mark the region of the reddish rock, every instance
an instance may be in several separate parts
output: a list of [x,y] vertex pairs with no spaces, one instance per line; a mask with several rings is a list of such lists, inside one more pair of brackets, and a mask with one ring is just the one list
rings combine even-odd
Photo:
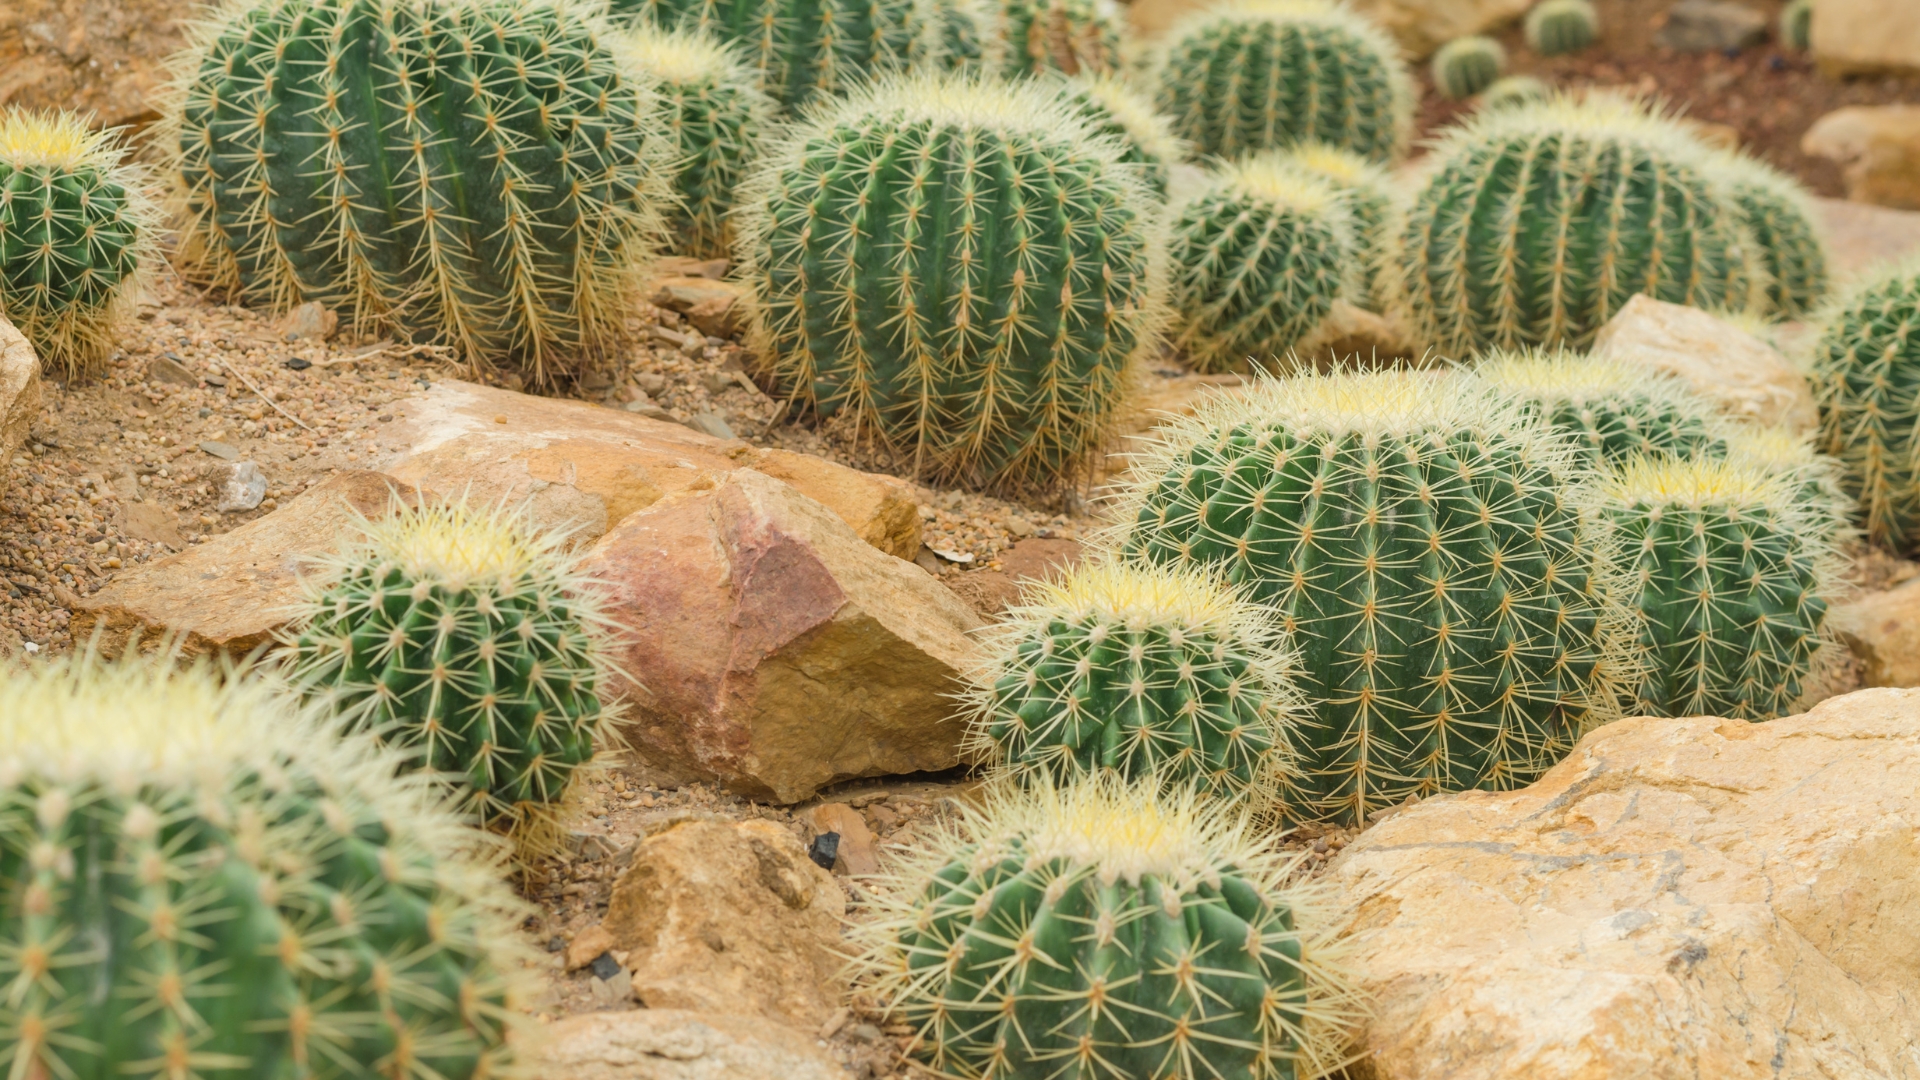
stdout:
[[1018,602],[1023,583],[1031,580],[1059,576],[1072,569],[1083,557],[1083,546],[1075,540],[1031,538],[1018,541],[1000,557],[1000,569],[986,569],[964,573],[945,579],[951,589],[982,615],[991,618],[1003,612]]
[[836,802],[814,806],[798,816],[813,837],[825,833],[834,833],[839,837],[833,869],[837,874],[866,875],[877,873],[879,869],[874,836],[860,812],[848,804]]

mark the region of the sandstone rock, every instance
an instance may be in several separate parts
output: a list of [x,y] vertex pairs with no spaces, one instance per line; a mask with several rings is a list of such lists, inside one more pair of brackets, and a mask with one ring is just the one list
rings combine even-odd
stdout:
[[580,541],[592,541],[628,515],[673,492],[712,485],[716,477],[743,466],[777,476],[838,513],[861,537],[887,553],[910,559],[920,546],[921,524],[911,486],[895,478],[859,472],[821,459],[782,450],[759,450],[741,441],[712,438],[679,425],[577,402],[536,397],[448,379],[402,402],[385,438],[397,449],[372,461],[373,466],[407,482],[418,482],[443,492],[466,492],[479,501],[531,499],[535,520],[548,525],[574,524]]
[[725,280],[730,264],[727,258],[701,259],[683,256],[662,256],[654,261],[653,270],[658,277],[694,277],[717,281]]
[[216,509],[220,513],[244,512],[257,508],[264,499],[268,484],[265,474],[254,461],[236,461],[218,472],[220,488]]
[[615,661],[634,678],[623,730],[645,765],[681,779],[719,780],[740,793],[790,803],[806,798],[823,785],[857,777],[949,768],[957,763],[961,725],[947,696],[975,651],[968,634],[980,621],[954,595],[919,568],[861,543],[844,521],[794,487],[752,469],[739,469],[700,490],[686,488],[627,518],[594,545],[583,569],[611,587],[608,614],[627,630]]
[[1841,168],[1849,200],[1901,209],[1920,210],[1920,105],[1847,106],[1824,115],[1802,136],[1801,150],[1808,155],[1834,160]]
[[724,338],[736,336],[744,326],[745,287],[703,276],[665,275],[654,279],[651,300],[656,306],[670,309],[685,315],[702,334]]
[[1920,22],[1908,0],[1820,0],[1814,5],[1811,29],[1811,52],[1821,72],[1830,76],[1861,74],[1902,73],[1920,72]]
[[992,618],[1018,602],[1024,583],[1037,578],[1056,577],[1078,564],[1085,552],[1078,540],[1031,538],[1018,541],[1001,556],[999,570],[983,569],[941,579],[958,595],[984,616]]
[[650,1008],[689,1009],[759,1016],[813,1031],[836,1009],[843,994],[840,920],[846,903],[841,885],[808,858],[804,846],[789,829],[765,819],[742,822],[686,821],[646,838],[614,887],[603,927],[625,953],[635,996]]
[[798,817],[813,836],[831,832],[839,837],[833,872],[857,876],[878,873],[879,866],[874,837],[861,813],[847,803],[824,803],[810,808]]
[[586,967],[603,954],[617,947],[618,943],[604,925],[596,924],[583,930],[568,943],[565,952],[565,969],[570,972]]
[[[122,501],[117,521],[122,532],[129,537],[167,545],[176,552],[188,546],[179,531],[175,514],[156,504],[136,501]],[[123,499],[136,498],[138,493],[137,484],[132,495],[123,495]]]
[[1864,685],[1872,687],[1920,687],[1920,578],[1881,592],[1866,593],[1831,610],[1827,623],[1860,663]]
[[334,550],[359,517],[383,517],[395,495],[410,501],[418,495],[398,481],[378,473],[361,471],[338,475],[298,496],[281,509],[208,541],[121,574],[104,589],[80,601],[71,614],[73,639],[84,642],[98,629],[105,654],[116,655],[134,634],[149,643],[162,631],[179,632],[187,655],[218,651],[241,655],[269,641],[287,619],[286,607],[298,599],[306,557]]
[[1374,1080],[1611,1080],[1615,1078],[1912,1077],[1920,1075],[1920,1001],[1913,978],[1920,965],[1920,787],[1920,692],[1869,690],[1828,700],[1807,714],[1756,724],[1710,718],[1621,720],[1588,735],[1565,761],[1523,791],[1445,796],[1408,808],[1362,834],[1328,870],[1353,905],[1364,982],[1375,1001],[1361,1041]]
[[199,0],[9,0],[0,6],[0,105],[92,113],[103,126],[139,126],[158,118],[160,91],[166,83],[166,59],[185,43],[185,31],[201,6]]
[[1730,0],[1681,0],[1668,11],[1666,21],[1654,38],[1655,45],[1685,52],[1715,52],[1744,49],[1764,43],[1768,37],[1768,19],[1762,12]]
[[1817,421],[1817,410],[1805,378],[1778,352],[1755,336],[1706,312],[1636,294],[1598,333],[1592,351],[1675,375],[1731,415],[1764,424],[1783,424],[1797,431],[1810,431]]
[[1843,200],[1816,198],[1813,202],[1826,243],[1831,270],[1840,278],[1857,278],[1920,252],[1920,212],[1898,210]]
[[551,1026],[543,1035],[528,1080],[851,1080],[847,1073],[804,1035],[763,1019],[670,1009],[639,1009],[574,1016]]
[[0,316],[0,468],[10,461],[14,453],[26,440],[32,424],[39,414],[43,399],[39,363],[33,348],[19,331],[4,316]]
[[338,313],[317,301],[309,301],[295,307],[283,316],[278,327],[285,339],[290,341],[306,339],[319,341],[331,338],[337,330],[339,322]]
[[1403,328],[1391,319],[1341,300],[1336,300],[1326,318],[1294,351],[1295,357],[1301,362],[1325,369],[1338,365],[1367,368],[1390,366],[1397,362],[1417,359],[1420,351]]

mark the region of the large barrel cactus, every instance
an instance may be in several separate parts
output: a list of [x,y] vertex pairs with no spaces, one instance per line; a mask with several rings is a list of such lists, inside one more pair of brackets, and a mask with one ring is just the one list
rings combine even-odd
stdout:
[[395,776],[396,760],[361,739],[344,739],[275,685],[202,666],[183,671],[139,658],[107,666],[82,656],[47,661],[0,676],[0,965],[8,990],[0,999],[0,1059],[15,1077],[105,1080],[135,1076],[237,1080],[297,1076],[328,1080],[416,1077],[480,1080],[511,1074],[509,1032],[520,1023],[524,974],[533,960],[519,943],[522,907],[499,881],[500,861],[484,837],[462,826],[416,779]]
[[623,334],[629,299],[670,195],[669,145],[652,88],[609,48],[607,28],[590,9],[558,0],[257,0],[221,9],[186,56],[185,88],[172,119],[187,207],[185,245],[194,274],[253,302],[282,307],[314,299],[342,309],[360,323],[455,347],[474,363],[514,362],[545,383]]
[[1058,84],[1068,103],[1102,135],[1118,138],[1123,146],[1122,161],[1141,166],[1156,196],[1166,199],[1173,165],[1187,157],[1187,146],[1172,134],[1169,122],[1155,110],[1150,99],[1134,91],[1118,75],[1096,74],[1059,79]]
[[895,1015],[918,1029],[915,1054],[937,1075],[1005,1080],[1218,1080],[1223,1077],[1304,1080],[1336,1070],[1345,1056],[1344,1030],[1364,1009],[1337,930],[1341,917],[1323,886],[1299,880],[1293,863],[1251,837],[1242,818],[1221,806],[1108,779],[1061,789],[1046,783],[1024,792],[1001,789],[907,859],[874,895],[880,914],[861,928],[864,964]]
[[1723,456],[1735,425],[1723,419],[1715,407],[1678,380],[1633,363],[1557,350],[1495,351],[1481,359],[1474,372],[1494,393],[1510,396],[1577,445],[1595,468],[1619,464],[1636,455]]
[[111,352],[114,331],[129,313],[138,290],[143,261],[150,257],[154,211],[142,192],[143,175],[127,163],[114,133],[91,131],[78,117],[0,109],[0,314],[19,328],[47,368],[69,376],[99,370]]
[[1179,135],[1205,154],[1225,158],[1310,140],[1347,148],[1383,164],[1392,163],[1404,153],[1412,124],[1413,86],[1394,42],[1382,30],[1334,0],[1243,0],[1195,15],[1171,28],[1158,61],[1158,102]]
[[1278,163],[1326,182],[1343,196],[1351,226],[1352,301],[1370,310],[1383,313],[1394,310],[1398,269],[1393,258],[1399,232],[1400,213],[1391,172],[1356,153],[1317,142],[1298,144],[1275,155]]
[[860,428],[876,433],[917,473],[997,487],[1048,486],[1074,472],[1103,439],[1122,399],[1131,361],[1158,348],[1162,243],[1153,196],[1116,139],[1101,137],[1048,85],[927,74],[888,80],[817,112],[764,155],[740,210],[742,274],[756,292],[754,344],[780,392],[826,416],[848,412]]
[[1059,71],[1069,75],[1114,73],[1121,67],[1121,40],[1124,17],[1113,0],[990,0],[986,48],[999,58],[1002,72],[1011,76]]
[[903,69],[914,61],[938,61],[946,39],[967,30],[952,4],[941,10],[921,0],[611,0],[614,15],[667,28],[704,32],[735,46],[759,80],[760,89],[787,107],[795,107],[816,97],[845,94],[874,77]]
[[1442,138],[1406,219],[1401,247],[1407,298],[1420,338],[1454,354],[1535,344],[1583,347],[1635,293],[1698,307],[1735,307],[1745,304],[1752,281],[1747,261],[1752,240],[1703,171],[1704,148],[1680,127],[1635,102],[1598,94],[1483,111]]
[[1827,259],[1808,193],[1795,179],[1748,155],[1722,152],[1711,155],[1704,166],[1707,177],[1721,186],[1724,200],[1753,237],[1756,258],[1765,271],[1765,315],[1776,320],[1803,318],[1825,300],[1828,287]]
[[1888,272],[1857,287],[1824,314],[1822,332],[1815,347],[1811,383],[1820,406],[1820,448],[1843,462],[1843,488],[1856,500],[1868,539],[1903,554],[1920,544],[1920,267],[1908,266]]
[[327,560],[313,579],[291,637],[295,680],[311,695],[329,700],[352,729],[367,729],[382,741],[415,753],[419,766],[454,782],[456,801],[485,824],[511,833],[524,850],[537,853],[563,834],[563,805],[583,766],[592,760],[605,713],[595,693],[603,678],[604,632],[592,590],[576,575],[560,534],[533,530],[518,515],[441,503],[413,508],[397,505],[381,520],[367,523],[363,540]]
[[1359,824],[1372,811],[1418,794],[1524,785],[1564,755],[1589,725],[1613,715],[1615,664],[1625,653],[1625,617],[1606,578],[1612,566],[1604,532],[1583,511],[1595,479],[1569,444],[1522,408],[1469,378],[1418,373],[1304,375],[1261,383],[1240,396],[1217,400],[1170,426],[1160,447],[1136,465],[1137,480],[1120,506],[1122,551],[1152,561],[1213,567],[1277,611],[1299,656],[1296,677],[1311,706],[1295,731],[1289,816]]

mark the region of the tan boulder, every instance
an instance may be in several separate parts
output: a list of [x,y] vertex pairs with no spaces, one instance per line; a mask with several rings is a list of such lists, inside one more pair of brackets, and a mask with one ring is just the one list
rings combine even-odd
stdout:
[[542,1032],[529,1071],[529,1080],[848,1080],[850,1075],[805,1035],[762,1018],[651,1008],[580,1015],[555,1023]]
[[1731,416],[1763,424],[1782,425],[1804,433],[1817,423],[1817,409],[1805,378],[1778,351],[1750,333],[1704,311],[1636,294],[1598,333],[1592,351],[1676,376]]
[[1920,212],[1898,210],[1838,199],[1814,198],[1813,203],[1825,241],[1831,270],[1840,279],[1859,278],[1920,252]]
[[1437,797],[1402,811],[1362,834],[1328,870],[1353,906],[1360,972],[1374,1004],[1360,1043],[1373,1080],[1575,1080],[1920,1076],[1920,996],[1913,993],[1920,962],[1920,692],[1868,690],[1829,700],[1805,714],[1759,724],[1706,718],[1621,720],[1588,735],[1565,761],[1525,790]]
[[0,104],[92,114],[102,126],[139,126],[158,118],[168,58],[185,43],[186,30],[202,6],[200,0],[9,0],[0,6]]
[[43,400],[39,361],[30,343],[4,316],[0,316],[0,467],[4,467],[27,438],[32,424],[39,414]]
[[845,894],[830,874],[811,861],[799,839],[785,827],[765,819],[740,822],[686,821],[644,839],[613,889],[603,927],[624,954],[635,997],[650,1008],[685,1009],[757,1016],[815,1030],[834,1012],[846,990],[840,975],[846,961],[840,950]]
[[1826,623],[1859,661],[1863,684],[1872,687],[1920,687],[1920,579],[1914,579],[1886,591],[1866,593],[1832,609]]
[[703,335],[723,338],[736,337],[745,326],[745,286],[708,277],[682,274],[658,275],[652,282],[651,303],[683,314]]
[[1840,166],[1849,200],[1899,209],[1920,210],[1920,105],[1847,106],[1824,115],[1802,135],[1801,148],[1807,155],[1829,159]]
[[949,768],[956,764],[962,728],[948,695],[976,650],[967,634],[981,622],[959,599],[920,568],[864,545],[843,520],[795,488],[757,471],[742,469],[720,475],[710,488],[682,490],[627,518],[594,545],[583,569],[610,587],[609,615],[626,629],[614,659],[639,685],[628,685],[624,731],[636,755],[649,767],[683,780],[717,780],[744,794],[790,803],[807,798],[823,785],[857,777]]
[[1909,0],[1821,0],[1814,4],[1810,31],[1812,56],[1822,73],[1831,76],[1920,72],[1920,20]]

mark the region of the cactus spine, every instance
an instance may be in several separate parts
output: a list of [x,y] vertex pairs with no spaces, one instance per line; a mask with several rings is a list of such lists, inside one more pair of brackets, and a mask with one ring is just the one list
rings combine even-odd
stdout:
[[1920,265],[1908,264],[1858,286],[1826,312],[1813,360],[1812,385],[1820,406],[1820,448],[1842,462],[1842,487],[1857,502],[1868,539],[1900,553],[1912,550],[1920,536],[1920,432]]
[[1063,784],[1101,769],[1262,807],[1270,801],[1285,757],[1285,725],[1297,703],[1276,628],[1259,608],[1194,569],[1107,562],[1080,567],[1063,581],[1030,587],[1024,602],[997,625],[986,665],[970,677],[973,718],[969,739],[975,756],[1022,780],[1041,773]]
[[603,678],[604,632],[592,590],[575,573],[559,533],[533,531],[520,515],[450,504],[409,507],[396,503],[383,520],[367,523],[363,542],[334,557],[309,588],[293,642],[296,681],[311,695],[331,700],[351,729],[371,731],[382,741],[417,753],[420,767],[456,781],[458,801],[484,823],[512,834],[524,850],[537,852],[554,841],[569,789],[591,759],[606,716],[594,692]]
[[0,960],[10,991],[0,998],[1,1059],[15,1076],[99,1080],[136,1075],[218,1078],[423,1076],[483,1080],[509,1071],[508,1032],[519,1024],[525,957],[517,926],[525,912],[496,879],[500,866],[485,838],[462,827],[416,779],[395,777],[395,760],[361,739],[342,739],[280,688],[242,673],[132,659],[107,666],[89,657],[68,656],[7,673],[0,685]]
[[1410,80],[1392,38],[1341,4],[1327,0],[1244,0],[1191,17],[1170,30],[1159,64],[1158,106],[1172,120],[1176,134],[1195,145],[1201,153],[1225,159],[1309,140],[1344,147],[1385,165],[1404,154],[1412,122],[1413,98]]
[[1735,426],[1720,419],[1715,407],[1674,378],[1616,360],[1557,351],[1530,350],[1519,352],[1496,351],[1483,358],[1474,371],[1493,392],[1509,396],[1578,446],[1594,469],[1617,465],[1637,455],[1722,456]]
[[1100,74],[1060,80],[1061,92],[1071,106],[1102,135],[1118,138],[1123,145],[1122,162],[1141,166],[1154,193],[1163,200],[1167,197],[1172,165],[1187,156],[1187,146],[1172,134],[1169,122],[1154,110],[1151,101],[1131,89],[1117,75]]
[[1507,63],[1506,51],[1496,40],[1483,36],[1468,36],[1449,41],[1436,51],[1431,62],[1431,75],[1437,89],[1450,100],[1461,100],[1479,93],[1491,85],[1499,78]]
[[1766,315],[1780,320],[1805,317],[1825,299],[1829,284],[1825,248],[1817,231],[1808,193],[1795,179],[1747,155],[1721,152],[1708,157],[1705,172],[1709,179],[1721,185],[1727,204],[1753,237],[1758,260],[1765,269]]
[[1529,104],[1546,100],[1552,92],[1546,83],[1535,77],[1526,75],[1512,75],[1498,79],[1479,94],[1478,110],[1484,111]]
[[1353,260],[1359,276],[1352,291],[1355,301],[1376,312],[1392,311],[1398,294],[1392,248],[1400,230],[1400,213],[1389,171],[1352,152],[1318,143],[1301,143],[1277,156],[1278,162],[1325,182],[1342,195],[1350,218]]
[[1131,360],[1157,348],[1163,308],[1160,261],[1165,254],[1154,199],[1137,170],[1122,163],[1118,141],[1100,137],[1047,85],[926,74],[884,81],[813,115],[765,154],[742,201],[739,253],[757,298],[753,342],[782,391],[825,416],[847,412],[861,429],[876,433],[918,473],[1001,487],[1050,486],[1076,471],[1105,436],[1125,389]]
[[667,28],[704,32],[735,46],[757,76],[760,89],[791,110],[816,97],[846,94],[870,78],[900,70],[938,47],[939,39],[961,27],[945,19],[929,22],[930,9],[916,0],[617,0],[611,1],[613,14]]
[[0,109],[0,314],[17,326],[47,367],[70,376],[99,370],[109,356],[116,327],[124,320],[139,289],[143,262],[150,256],[154,211],[142,193],[142,174],[124,162],[124,152],[112,132],[92,132],[75,116]]
[[1262,383],[1241,397],[1219,400],[1171,426],[1162,445],[1140,464],[1120,510],[1122,551],[1158,562],[1212,566],[1276,610],[1300,656],[1296,677],[1311,706],[1293,736],[1298,759],[1286,814],[1362,823],[1371,811],[1417,794],[1524,785],[1564,755],[1590,724],[1612,715],[1614,666],[1624,653],[1624,616],[1602,576],[1611,566],[1604,536],[1582,513],[1593,478],[1559,436],[1471,379],[1408,373],[1303,375]]
[[1357,1018],[1360,1000],[1334,928],[1338,918],[1321,886],[1293,881],[1294,865],[1252,839],[1242,819],[1186,795],[1157,794],[1150,786],[1124,787],[1109,777],[1063,789],[1044,784],[1026,793],[1003,789],[896,872],[876,896],[884,914],[863,928],[865,964],[896,1014],[919,1029],[918,1056],[939,1075],[1034,1080],[1152,1077],[1158,1080],[1213,1080],[1220,1077],[1307,1078],[1338,1068],[1344,1047],[1342,1026]]
[[1529,11],[1524,24],[1524,35],[1529,48],[1543,56],[1554,56],[1580,51],[1590,46],[1598,37],[1598,14],[1591,0],[1542,0]]
[[1003,71],[1008,77],[1057,71],[1070,75],[1110,74],[1119,71],[1123,16],[1113,0],[992,0],[988,49],[1000,55]]
[[1779,18],[1779,37],[1783,45],[1794,50],[1803,52],[1809,50],[1811,45],[1810,29],[1813,7],[1812,0],[1793,0],[1782,11]]
[[1344,199],[1330,186],[1284,164],[1271,152],[1222,167],[1210,187],[1179,209],[1170,250],[1174,270],[1173,301],[1183,324],[1178,342],[1197,371],[1224,371],[1251,359],[1255,365],[1279,361],[1323,320],[1354,270],[1352,230]]
[[1407,297],[1418,337],[1459,355],[1492,347],[1514,348],[1530,345],[1585,347],[1604,323],[1636,293],[1698,308],[1743,305],[1752,286],[1748,235],[1702,170],[1705,151],[1688,133],[1632,101],[1591,94],[1583,102],[1559,96],[1542,103],[1484,111],[1442,138],[1434,153],[1436,163],[1408,211],[1401,248]]
[[1629,597],[1638,614],[1645,667],[1635,685],[1630,708],[1641,715],[1718,716],[1756,721],[1790,714],[1819,697],[1834,649],[1821,631],[1834,593],[1835,567],[1820,525],[1795,504],[1803,491],[1793,477],[1772,474],[1756,463],[1733,459],[1637,459],[1624,464],[1605,487],[1604,503],[1634,577]]
[[233,8],[205,27],[187,55],[186,85],[171,119],[188,209],[185,244],[195,276],[250,300],[280,308],[315,299],[350,311],[356,323],[456,347],[472,364],[515,363],[545,384],[624,333],[626,304],[660,223],[658,207],[671,199],[667,142],[659,133],[656,94],[609,50],[604,24],[583,7],[545,0],[259,0]]
[[675,250],[697,257],[723,257],[730,247],[731,233],[728,217],[736,190],[747,172],[758,142],[771,123],[773,102],[757,89],[754,76],[726,45],[707,35],[641,25],[630,31],[621,46],[643,72],[656,80],[664,106],[664,116],[676,148],[675,187],[682,203],[669,213],[669,226],[679,239]]

